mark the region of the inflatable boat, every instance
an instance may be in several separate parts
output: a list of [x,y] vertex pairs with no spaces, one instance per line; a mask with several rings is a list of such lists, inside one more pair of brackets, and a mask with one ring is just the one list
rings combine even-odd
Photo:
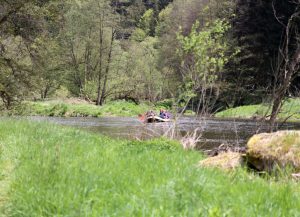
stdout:
[[170,119],[164,119],[158,116],[148,116],[150,117],[146,117],[145,120],[146,123],[150,123],[163,122],[169,122],[172,120]]

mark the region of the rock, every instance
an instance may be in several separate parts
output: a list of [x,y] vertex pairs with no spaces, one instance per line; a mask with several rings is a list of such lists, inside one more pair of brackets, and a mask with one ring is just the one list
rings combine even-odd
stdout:
[[269,121],[270,120],[270,116],[263,116],[255,114],[251,117],[252,120],[257,121]]
[[220,146],[216,147],[211,150],[204,151],[207,155],[212,156],[216,156],[220,154],[221,153],[227,152],[231,152],[246,153],[246,147],[244,147],[228,144],[221,144]]
[[276,165],[282,168],[289,166],[293,168],[298,172],[300,169],[300,131],[280,131],[273,133],[264,133],[255,135],[248,141],[247,146],[246,159],[247,157],[247,164],[251,167],[257,170],[271,172]]
[[228,170],[234,169],[240,167],[243,163],[244,162],[243,158],[243,154],[236,152],[229,152],[220,153],[219,155],[211,157],[209,157],[199,162],[199,166],[204,167],[212,167]]

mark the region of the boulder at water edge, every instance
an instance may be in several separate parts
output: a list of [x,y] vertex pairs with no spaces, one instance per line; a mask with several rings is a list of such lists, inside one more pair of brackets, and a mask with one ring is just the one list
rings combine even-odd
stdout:
[[289,166],[293,168],[297,171],[300,171],[300,131],[280,131],[273,133],[264,133],[255,135],[248,141],[247,146],[247,151],[246,156],[247,160],[247,164],[256,169],[260,171],[266,171],[271,172],[276,165],[282,168]]
[[199,166],[204,167],[213,167],[222,169],[227,170],[235,169],[241,166],[243,162],[243,158],[241,153],[233,152],[229,151],[229,152],[220,153],[219,155],[212,157],[207,158],[199,162]]

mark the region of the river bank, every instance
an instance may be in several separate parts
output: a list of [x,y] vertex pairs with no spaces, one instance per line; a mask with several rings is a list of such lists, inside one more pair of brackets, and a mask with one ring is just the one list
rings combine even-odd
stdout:
[[[137,104],[129,101],[121,100],[108,102],[102,106],[97,106],[92,103],[86,101],[79,98],[71,98],[71,99],[40,101],[26,101],[8,111],[2,110],[1,115],[33,116],[42,116],[65,117],[135,117],[139,114],[146,113],[144,111],[153,110],[158,112],[161,108],[169,110],[171,109],[171,103],[167,101],[154,104],[142,102],[143,103]],[[248,119],[258,120],[266,118],[267,119],[270,114],[271,109],[268,104],[260,104],[256,105],[252,105],[242,106],[225,110],[217,113],[214,116],[215,118]],[[286,120],[295,122],[300,121],[300,101],[299,97],[294,99],[287,99],[284,103],[281,111],[278,116],[278,120],[281,121]],[[187,110],[184,115],[195,115],[194,111]]]
[[[9,110],[4,109],[0,102],[0,116],[38,116],[61,117],[136,117],[140,114],[143,114],[147,111],[152,110],[158,113],[160,109],[172,110],[172,100],[157,101],[156,103],[146,102],[135,103],[131,101],[121,100],[110,101],[106,103],[102,106],[96,106],[93,102],[89,102],[80,98],[66,98],[62,99],[56,99],[40,101],[23,101],[18,105]],[[195,116],[195,112],[191,110],[186,110],[184,115]]]
[[[260,104],[256,105],[252,105],[242,106],[225,110],[217,113],[216,112],[215,117],[220,118],[238,118],[257,119],[261,119],[269,116],[271,112],[271,108],[270,105],[266,104]],[[290,121],[300,121],[300,100],[299,98],[295,98],[293,99],[289,99],[285,100],[284,105],[283,103],[282,109],[278,116],[278,119],[282,121],[287,119]]]
[[0,143],[1,147],[0,160],[1,174],[0,186],[7,186],[0,191],[1,211],[7,216],[138,216],[221,216],[225,214],[229,216],[267,216],[271,215],[292,216],[299,216],[300,192],[299,185],[291,180],[276,181],[272,179],[263,179],[242,169],[229,173],[214,169],[199,168],[197,164],[203,157],[198,151],[184,151],[177,142],[160,139],[144,142],[110,139],[104,136],[42,122],[40,123],[5,119],[0,122]]
[[158,111],[161,106],[157,107],[153,104],[148,104],[144,103],[136,104],[135,103],[122,100],[109,102],[102,106],[97,106],[94,104],[78,98],[74,98],[72,99],[57,100],[39,101],[27,101],[23,102],[10,111],[6,111],[6,114],[10,115],[27,116],[43,116],[66,117],[109,117],[113,116],[130,117],[136,116],[143,113],[148,110],[152,109]]

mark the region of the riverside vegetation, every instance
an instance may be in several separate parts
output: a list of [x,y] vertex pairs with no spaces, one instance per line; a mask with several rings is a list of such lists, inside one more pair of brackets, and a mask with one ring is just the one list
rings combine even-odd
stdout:
[[117,140],[78,130],[46,123],[34,123],[26,121],[2,118],[0,124],[0,165],[1,171],[0,186],[0,213],[5,216],[144,216],[270,216],[299,216],[300,192],[299,184],[287,179],[276,181],[271,178],[265,179],[247,172],[243,168],[229,174],[216,169],[201,168],[197,166],[199,161],[204,158],[199,152],[190,150],[183,150],[177,142],[160,139],[140,142],[136,141]]
[[8,115],[20,115],[24,116],[33,115],[48,116],[71,117],[85,117],[89,116],[93,117],[108,116],[136,116],[143,113],[148,110],[153,109],[159,110],[159,108],[166,108],[162,106],[156,106],[153,104],[147,103],[136,104],[132,102],[123,101],[123,100],[109,102],[104,105],[100,107],[83,100],[73,99],[72,102],[65,100],[55,100],[35,102],[24,102],[12,110],[7,112]]
[[[67,117],[97,117],[110,116],[131,117],[135,117],[139,114],[142,114],[149,110],[159,111],[161,109],[165,109],[169,110],[172,109],[172,100],[166,100],[154,103],[147,102],[135,103],[131,101],[119,100],[111,101],[102,106],[97,106],[87,101],[83,100],[79,98],[59,98],[57,99],[48,100],[40,101],[25,101],[20,104],[13,109],[9,110],[2,109],[0,115],[35,116],[44,116]],[[191,110],[187,110],[186,114],[190,115],[194,114]],[[1,102],[0,107],[1,109]]]
[[[255,105],[250,105],[242,106],[230,109],[229,109],[216,113],[215,117],[222,118],[261,118],[270,116],[271,110],[270,111],[270,106],[267,104],[259,104]],[[281,111],[278,116],[278,120],[283,120],[300,121],[300,99],[298,98],[289,99],[286,99],[283,104]]]
[[[184,105],[186,104],[196,112],[206,114],[244,105],[258,104],[267,101],[271,104],[270,121],[272,126],[281,108],[281,101],[286,97],[299,97],[299,87],[300,52],[299,35],[300,1],[267,1],[223,0],[137,0],[133,1],[115,0],[56,0],[19,0],[17,1],[2,1],[0,5],[0,28],[0,100],[6,110],[13,110],[23,100],[43,100],[55,97],[57,92],[64,93],[68,96],[87,99],[100,107],[115,100],[130,99],[155,103],[162,100],[171,99]],[[88,115],[97,116],[107,113],[93,108],[90,115],[84,107],[65,115]],[[52,111],[44,111],[53,115],[65,113],[69,106],[59,105]]]
[[[32,115],[49,116],[72,117],[89,117],[114,116],[133,117],[143,113],[148,110],[154,110],[158,111],[162,108],[168,110],[172,110],[172,100],[165,100],[160,102],[154,103],[145,102],[137,104],[130,101],[121,100],[109,102],[100,107],[86,101],[78,98],[73,98],[71,99],[60,99],[44,101],[26,101],[17,106],[13,109],[8,111],[4,110],[0,111],[2,115],[17,115],[25,116]],[[271,111],[270,105],[266,103],[267,104],[247,105],[229,109],[216,113],[213,117],[222,118],[236,118],[257,119],[261,119],[269,116]],[[300,121],[300,99],[298,98],[285,99],[281,112],[277,115],[279,120]],[[196,115],[192,110],[186,110],[184,114],[189,115]]]

